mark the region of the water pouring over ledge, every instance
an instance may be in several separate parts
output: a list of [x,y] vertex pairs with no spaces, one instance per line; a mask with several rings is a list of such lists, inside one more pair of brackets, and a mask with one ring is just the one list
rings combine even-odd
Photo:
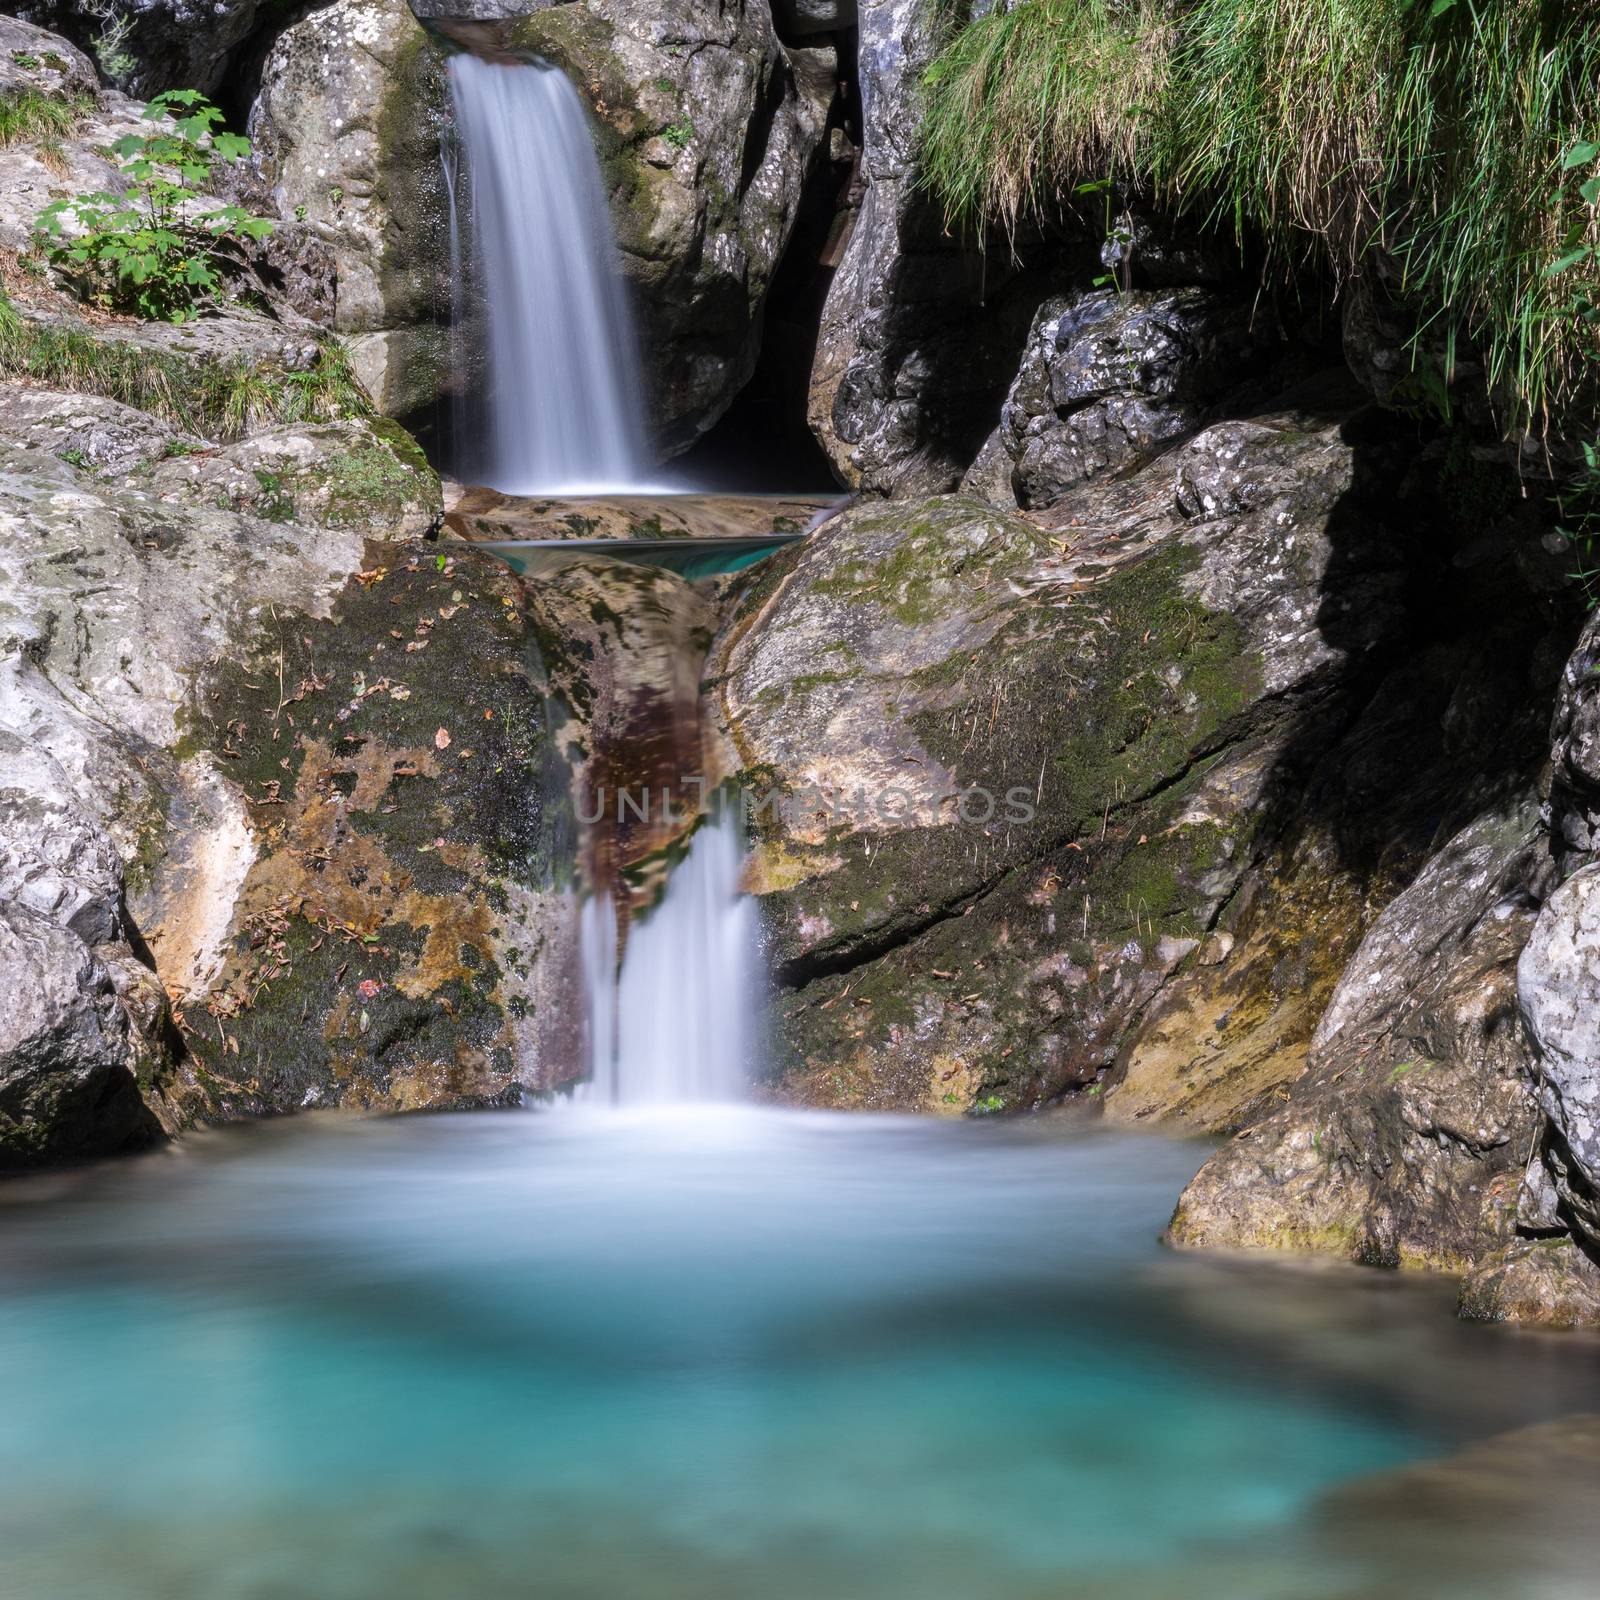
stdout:
[[459,474],[511,494],[579,494],[645,488],[649,465],[637,348],[586,107],[564,74],[548,64],[490,61],[461,52],[448,63],[452,100],[466,166],[473,278],[482,295],[485,384],[479,416],[467,431]]

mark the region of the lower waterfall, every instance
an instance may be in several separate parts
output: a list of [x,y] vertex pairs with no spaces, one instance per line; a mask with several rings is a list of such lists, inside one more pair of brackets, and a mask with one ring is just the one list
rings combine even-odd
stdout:
[[754,1037],[759,978],[752,904],[738,889],[744,848],[737,806],[725,805],[703,821],[655,907],[632,923],[618,968],[618,921],[612,897],[602,889],[585,902],[579,934],[590,1026],[591,1082],[587,1098],[602,1105],[629,1105],[724,1102],[741,1098]]
[[581,493],[639,488],[648,469],[641,373],[601,175],[584,103],[562,71],[542,63],[493,62],[462,53],[448,63],[452,98],[465,164],[472,247],[464,254],[481,300],[484,386],[456,474],[512,494]]

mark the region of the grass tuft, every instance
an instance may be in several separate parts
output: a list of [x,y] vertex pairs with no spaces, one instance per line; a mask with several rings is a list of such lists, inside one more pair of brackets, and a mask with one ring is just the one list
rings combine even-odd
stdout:
[[0,149],[20,144],[39,143],[57,146],[60,139],[74,132],[87,113],[89,102],[81,97],[65,98],[27,87],[0,92]]
[[1449,347],[1468,341],[1482,354],[1491,388],[1513,427],[1539,429],[1572,406],[1593,410],[1593,366],[1600,357],[1600,250],[1594,154],[1600,139],[1600,0],[1126,0],[1023,0],[964,25],[946,21],[947,37],[924,81],[923,174],[954,225],[997,221],[1013,229],[1023,212],[1058,201],[1079,184],[1112,179],[1264,237],[1281,269],[1312,254],[1340,277],[1378,261]]
[[350,367],[344,348],[332,339],[322,342],[310,367],[293,371],[241,357],[224,360],[186,358],[68,327],[35,322],[22,316],[0,295],[0,378],[21,379],[43,387],[106,397],[150,413],[203,438],[227,441],[263,426],[374,415],[372,404]]

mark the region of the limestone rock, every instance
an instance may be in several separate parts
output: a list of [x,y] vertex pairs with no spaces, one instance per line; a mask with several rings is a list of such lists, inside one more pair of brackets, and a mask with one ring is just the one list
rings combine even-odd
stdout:
[[133,482],[159,498],[246,512],[277,523],[296,522],[355,529],[370,538],[422,538],[432,531],[443,515],[440,481],[409,436],[393,422],[354,420],[268,429],[233,444],[212,450],[175,452]]
[[148,98],[166,89],[193,87],[213,97],[223,85],[229,71],[262,24],[270,22],[275,8],[258,0],[135,0],[112,9],[92,0],[18,0],[17,13],[71,38],[94,56],[103,75],[123,91]]
[[6,384],[0,386],[0,437],[21,448],[41,450],[74,464],[111,473],[125,472],[160,457],[171,447],[199,443],[148,413],[100,396],[56,392]]
[[265,63],[260,91],[248,121],[255,167],[285,220],[298,218],[332,253],[335,271],[334,327],[349,339],[356,372],[383,412],[400,417],[433,405],[448,378],[448,326],[452,304],[446,192],[440,158],[440,137],[446,118],[442,49],[424,32],[403,0],[341,0],[301,18],[278,37]]
[[106,968],[76,934],[37,911],[0,901],[0,966],[7,978],[0,992],[0,1169],[105,1153],[150,1137],[154,1124],[144,1105],[132,1070],[128,1022]]
[[1553,722],[1552,744],[1551,825],[1557,848],[1579,860],[1600,852],[1600,612],[1590,619],[1563,670]]
[[[34,91],[59,97],[96,99],[101,91],[93,62],[80,49],[58,34],[19,16],[0,16],[0,92]],[[28,8],[22,5],[17,9],[25,15]]]
[[[1129,1029],[1196,953],[1271,841],[1271,780],[1288,747],[1278,708],[1298,692],[1315,705],[1329,676],[1395,623],[1398,554],[1357,529],[1351,451],[1334,430],[1296,435],[1270,503],[1249,514],[1186,524],[1172,499],[1170,466],[1083,490],[1072,511],[1084,531],[1049,536],[1033,522],[962,497],[889,507],[859,505],[763,568],[712,664],[731,743],[752,785],[782,795],[751,868],[784,984],[785,1094],[830,1103],[947,1107],[1031,1104],[1097,1080],[1114,1065]],[[1351,611],[1371,633],[1318,631],[1313,620],[1334,567],[1365,599]],[[1337,558],[1329,517],[1341,507]]]
[[1536,913],[1543,858],[1535,805],[1526,801],[1474,823],[1446,845],[1378,916],[1344,973],[1313,1038],[1308,1071],[1288,1092],[1288,1104],[1244,1132],[1208,1162],[1181,1198],[1170,1231],[1174,1243],[1215,1247],[1313,1249],[1379,1264],[1464,1269],[1509,1241],[1515,1220],[1517,1187],[1534,1124],[1527,1048],[1515,1014],[1515,965]]
[[1140,460],[1194,428],[1225,387],[1240,384],[1268,340],[1253,329],[1250,310],[1201,288],[1152,293],[1103,291],[1048,301],[1037,312],[1018,374],[1004,408],[1001,436],[1014,464],[1014,481],[1024,506],[1049,506],[1075,483]]
[[1567,1223],[1591,1245],[1600,1244],[1600,863],[1575,872],[1547,901],[1518,964],[1518,1000],[1536,1056],[1540,1104],[1548,1120],[1544,1157]]
[[1556,1328],[1600,1328],[1600,1266],[1569,1238],[1522,1238],[1482,1261],[1463,1283],[1460,1304],[1461,1315],[1471,1320],[1515,1323]]
[[1050,252],[1050,274],[1018,270],[1003,240],[983,256],[950,235],[934,201],[917,184],[918,83],[936,48],[938,31],[927,26],[920,0],[861,0],[857,60],[861,89],[862,149],[849,217],[849,237],[823,307],[807,406],[811,427],[839,477],[853,489],[907,495],[953,490],[995,423],[1034,309],[1067,266],[1092,262],[1095,245],[1087,237]]

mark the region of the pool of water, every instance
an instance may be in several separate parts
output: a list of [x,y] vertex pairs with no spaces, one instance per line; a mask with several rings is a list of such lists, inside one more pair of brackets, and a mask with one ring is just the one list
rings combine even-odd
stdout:
[[1110,1594],[1372,1594],[1373,1573],[1346,1570],[1360,1552],[1307,1543],[1306,1516],[1332,1485],[1446,1452],[1498,1428],[1599,1404],[1591,1370],[1563,1349],[1454,1325],[1445,1288],[1380,1276],[1205,1260],[1163,1252],[1157,1234],[1205,1148],[1101,1133],[1058,1122],[957,1123],[734,1109],[639,1115],[578,1111],[363,1121],[331,1116],[206,1137],[159,1157],[0,1192],[0,1591],[12,1600],[472,1597],[931,1600]]

